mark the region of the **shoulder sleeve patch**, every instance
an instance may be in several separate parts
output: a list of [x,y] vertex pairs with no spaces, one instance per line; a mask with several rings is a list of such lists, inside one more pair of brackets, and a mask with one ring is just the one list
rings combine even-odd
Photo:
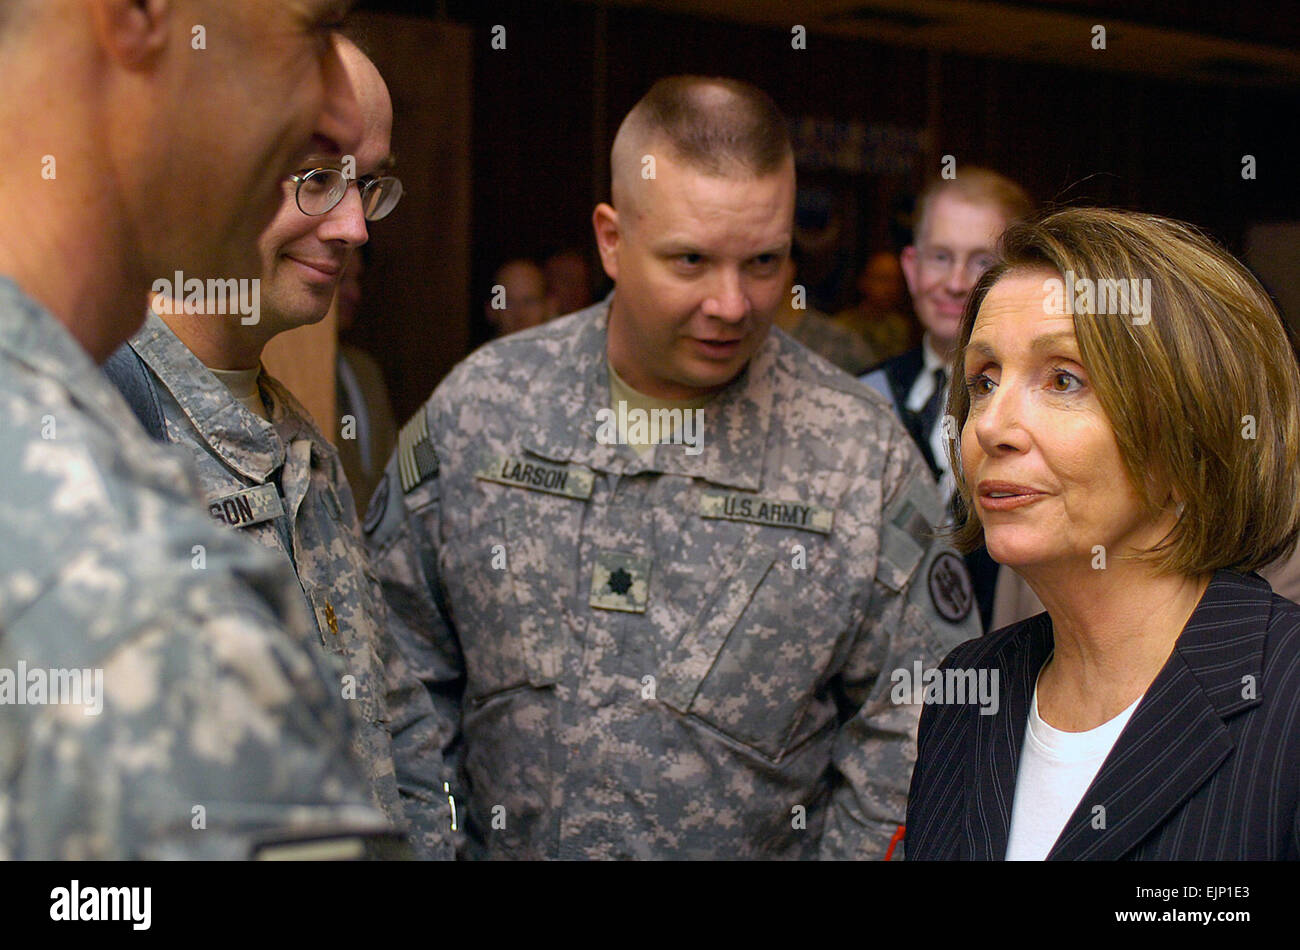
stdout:
[[397,450],[398,468],[403,492],[408,493],[429,478],[437,474],[439,469],[439,460],[429,437],[426,410],[422,407],[413,418],[406,423],[399,433]]
[[956,554],[950,551],[941,551],[931,563],[927,575],[927,584],[932,604],[937,614],[950,624],[958,624],[965,620],[970,613],[975,601],[973,587],[966,563]]
[[909,581],[926,552],[935,542],[934,525],[938,523],[938,506],[937,491],[927,477],[919,475],[903,486],[883,514],[880,536],[881,541],[879,578],[889,589],[900,590]]

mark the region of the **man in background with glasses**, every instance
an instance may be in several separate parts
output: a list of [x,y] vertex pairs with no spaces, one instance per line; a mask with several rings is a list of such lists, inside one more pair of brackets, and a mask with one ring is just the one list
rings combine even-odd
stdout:
[[401,198],[401,182],[389,174],[392,104],[386,85],[372,62],[350,41],[341,41],[340,55],[359,102],[364,131],[354,156],[318,151],[284,181],[280,209],[256,242],[262,265],[256,312],[232,311],[194,288],[174,287],[171,295],[155,294],[145,325],[105,367],[154,437],[184,445],[192,452],[209,515],[220,524],[282,555],[294,567],[324,650],[338,668],[340,691],[357,722],[353,748],[368,778],[373,798],[393,823],[409,828],[417,857],[448,857],[449,804],[442,785],[441,759],[426,718],[434,715],[430,698],[390,644],[382,595],[369,578],[353,500],[337,451],[290,392],[261,368],[262,350],[275,335],[324,319],[351,254],[368,240],[367,222],[386,218]]
[[[941,497],[951,504],[955,488],[944,441],[942,418],[951,374],[951,363],[966,301],[977,280],[992,263],[998,239],[1008,225],[1032,212],[1031,200],[1018,184],[987,168],[957,166],[954,178],[936,178],[922,192],[915,205],[913,243],[902,250],[900,261],[915,310],[925,331],[921,345],[892,359],[860,379],[889,398],[937,479]],[[989,630],[998,566],[982,547],[966,557],[984,629]]]

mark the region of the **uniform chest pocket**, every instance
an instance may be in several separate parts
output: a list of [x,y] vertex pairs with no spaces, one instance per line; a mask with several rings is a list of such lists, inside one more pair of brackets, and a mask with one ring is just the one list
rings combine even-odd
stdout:
[[[771,545],[751,547],[736,569],[720,585],[697,621],[677,643],[661,673],[657,696],[669,706],[697,719],[775,762],[798,741],[822,728],[826,723],[804,721],[814,695],[824,685],[839,642],[853,621],[851,606],[804,570],[793,568],[788,557],[775,555]],[[833,706],[827,702],[825,719],[833,715]]]
[[466,696],[471,701],[482,701],[504,691],[529,686],[538,688],[552,685],[558,680],[560,637],[556,626],[564,621],[557,605],[547,595],[557,581],[548,570],[551,553],[537,535],[518,523],[498,518],[479,527],[469,535],[443,546],[440,566],[449,608],[467,669]]

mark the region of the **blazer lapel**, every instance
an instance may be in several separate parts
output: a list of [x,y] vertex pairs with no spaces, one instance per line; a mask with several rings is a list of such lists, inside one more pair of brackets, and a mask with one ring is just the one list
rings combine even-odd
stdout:
[[1023,631],[1006,642],[989,661],[999,672],[1001,691],[1008,708],[988,717],[975,712],[975,778],[967,784],[964,833],[972,851],[967,857],[973,860],[1004,860],[1009,836],[1009,828],[1019,762],[1035,683],[1039,672],[1053,648],[1052,628],[1049,616],[1044,613],[1028,620]]
[[1200,787],[1234,748],[1227,729],[1199,687],[1192,672],[1176,651],[1136,710],[1047,857],[1051,860],[1089,859],[1116,860],[1132,849]]
[[1176,644],[1173,653],[1144,696],[1048,856],[1048,860],[1116,860],[1136,848],[1207,781],[1231,753],[1235,745],[1223,720],[1260,702],[1256,692],[1243,684],[1260,683],[1271,590],[1261,578],[1221,571],[1216,574]]

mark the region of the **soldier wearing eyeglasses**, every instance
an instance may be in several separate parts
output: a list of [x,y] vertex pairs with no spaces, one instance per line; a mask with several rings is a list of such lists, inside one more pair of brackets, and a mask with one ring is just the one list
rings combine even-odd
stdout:
[[401,182],[390,173],[391,98],[377,69],[354,45],[344,44],[344,60],[360,104],[366,130],[354,156],[327,147],[285,181],[280,209],[258,240],[261,269],[258,313],[231,312],[208,297],[202,306],[176,286],[172,299],[155,295],[145,325],[105,367],[154,436],[190,448],[212,519],[281,554],[293,565],[325,651],[337,665],[339,690],[359,720],[354,749],[369,778],[373,797],[390,819],[411,829],[416,854],[427,858],[451,855],[443,835],[450,825],[439,751],[425,739],[424,717],[433,715],[432,702],[389,642],[383,599],[369,572],[351,493],[337,452],[288,389],[261,368],[262,350],[277,334],[324,319],[351,253],[368,240],[367,222],[386,218],[401,198]]

